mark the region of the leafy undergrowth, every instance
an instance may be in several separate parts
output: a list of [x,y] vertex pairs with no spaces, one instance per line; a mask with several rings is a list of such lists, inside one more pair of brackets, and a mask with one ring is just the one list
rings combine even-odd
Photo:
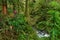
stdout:
[[32,28],[32,27],[28,25],[28,24],[25,20],[25,16],[22,14],[17,14],[14,18],[6,17],[2,18],[1,25],[2,26],[0,30],[0,40],[38,40],[38,38],[36,34]]
[[[32,26],[29,25],[25,19],[25,15],[23,14],[17,14],[13,17],[12,18],[8,15],[9,16],[1,15],[0,16],[0,40],[60,40],[60,6],[58,2],[53,1],[49,3],[48,6],[47,8],[47,6],[42,4],[41,6],[42,7],[37,10],[39,11],[34,12],[33,15],[31,16],[34,16],[34,19],[36,15],[40,17],[37,21],[37,23],[35,25],[37,29],[43,29],[49,32],[50,36],[51,37],[45,38],[47,37],[41,38],[39,38],[36,34],[35,30],[33,30]],[[37,14],[34,15],[35,12]],[[37,18],[37,17],[36,16],[36,18]]]

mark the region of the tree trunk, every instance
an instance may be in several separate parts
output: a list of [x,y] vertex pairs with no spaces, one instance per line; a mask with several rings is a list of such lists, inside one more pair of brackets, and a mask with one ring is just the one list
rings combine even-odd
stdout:
[[27,0],[25,0],[25,13],[26,19],[29,25],[31,25],[30,20],[29,8],[29,1]]
[[2,0],[2,10],[3,14],[5,14],[6,16],[7,12],[7,0]]

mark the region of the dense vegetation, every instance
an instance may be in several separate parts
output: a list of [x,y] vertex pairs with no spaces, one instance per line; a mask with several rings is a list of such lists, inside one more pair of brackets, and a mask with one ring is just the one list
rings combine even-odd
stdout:
[[[60,4],[59,0],[1,0],[0,3],[0,40],[60,40]],[[50,35],[50,37],[45,38],[47,37],[39,38],[36,33],[36,31],[31,27],[35,27],[36,29],[43,30],[47,31]]]

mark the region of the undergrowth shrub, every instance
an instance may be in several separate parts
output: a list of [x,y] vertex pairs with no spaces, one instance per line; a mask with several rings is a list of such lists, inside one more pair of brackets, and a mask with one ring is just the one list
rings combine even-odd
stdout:
[[17,40],[37,40],[38,39],[36,34],[32,28],[32,27],[28,25],[28,24],[25,20],[25,15],[23,14],[17,14],[16,16],[8,21],[8,23],[10,26],[14,26],[13,30],[15,30],[18,35],[17,36]]
[[48,9],[48,13],[52,16],[49,18],[51,23],[50,24],[52,23],[53,25],[51,27],[51,40],[56,40],[54,39],[59,40],[59,37],[58,37],[60,34],[59,35],[60,31],[59,33],[60,29],[60,11],[59,13],[60,9],[59,11],[60,7],[60,4],[58,2],[54,1],[53,1],[49,3],[50,7],[52,7],[49,11]]
[[[49,39],[47,37],[47,39],[45,38],[46,39],[42,38],[41,40],[47,40],[51,39],[52,40],[60,40],[60,31],[59,33],[60,29],[60,4],[59,3],[55,1],[52,1],[48,3],[48,5],[42,3],[41,5],[39,2],[39,5],[38,10],[32,12],[31,16],[32,14],[32,18],[33,17],[37,19],[37,21],[34,21],[37,23],[34,25],[37,25],[36,29],[38,26],[38,29],[44,29],[49,32],[51,36],[50,35]],[[12,18],[8,16],[5,16],[5,17],[1,15],[0,14],[0,18],[2,18],[2,21],[0,21],[0,27],[3,26],[4,28],[3,29],[7,27],[9,29],[10,26],[13,26],[13,29],[11,29],[15,31],[15,33],[19,34],[15,36],[17,36],[17,38],[15,39],[20,40],[40,40],[40,39],[36,34],[35,32],[30,25],[28,25],[27,21],[25,19],[25,15],[23,14],[17,14]],[[32,6],[34,4],[31,4],[31,8]],[[2,32],[4,32],[3,30]],[[35,10],[35,9],[34,8],[34,10]],[[39,18],[38,19],[38,17],[39,17]],[[12,33],[12,32],[11,31],[11,33]],[[2,33],[1,32],[1,34],[2,34]],[[13,36],[14,36],[14,35],[13,34]]]
[[[60,40],[60,36],[59,38],[60,32],[59,33],[60,29],[60,6],[59,2],[56,1],[52,1],[48,3],[48,5],[43,4],[45,5],[41,5],[41,6],[38,10],[33,13],[33,16],[35,17],[37,14],[39,16],[38,20],[36,22],[35,27],[37,24],[37,27],[35,28],[44,30],[48,31],[51,36],[50,35],[49,39],[54,40]],[[36,15],[34,15],[35,14],[36,12]],[[44,40],[45,40],[45,39],[44,38]]]

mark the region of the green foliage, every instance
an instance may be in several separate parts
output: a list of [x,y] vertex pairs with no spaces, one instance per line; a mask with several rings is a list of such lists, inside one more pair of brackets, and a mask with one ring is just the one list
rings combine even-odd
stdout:
[[[60,23],[60,15],[59,17],[60,13],[57,9],[60,9],[58,8],[60,8],[58,3],[56,2],[51,2],[51,4],[50,6],[54,7],[52,8],[57,8],[55,10],[53,9],[49,10],[48,12],[51,16],[52,14],[53,19],[53,23],[52,21],[53,25],[51,31],[52,40],[54,40],[57,39],[55,40],[60,39],[58,37],[60,34],[59,35],[60,31],[59,33],[60,24],[59,21]],[[52,20],[52,19],[51,18],[51,20]]]
[[59,9],[60,7],[60,5],[57,1],[53,1],[49,3],[50,7],[52,7],[56,9]]
[[38,40],[35,38],[38,38],[34,36],[38,36],[34,33],[33,34],[34,31],[31,26],[29,26],[25,20],[25,18],[24,14],[18,14],[13,18],[8,18],[8,17],[3,20],[6,20],[7,21],[9,25],[7,26],[14,26],[14,29],[12,29],[16,31],[16,33],[18,33],[17,37],[18,36],[17,40],[28,40],[26,39],[30,40],[32,39],[32,40],[36,39],[34,40]]
[[[27,21],[25,20],[25,15],[24,15],[24,2],[22,0],[19,1],[19,0],[9,0],[7,1],[8,5],[13,5],[13,2],[15,5],[16,6],[15,8],[20,11],[19,12],[21,12],[21,14],[19,13],[14,15],[14,17],[12,18],[9,16],[7,15],[0,14],[0,28],[1,28],[3,29],[7,27],[9,28],[10,26],[13,26],[14,27],[12,31],[14,30],[16,34],[17,33],[18,35],[16,35],[18,37],[16,38],[17,40],[50,40],[51,39],[51,40],[60,40],[60,4],[57,1],[50,1],[50,0],[35,0],[35,2],[32,1],[29,2],[29,8],[30,9],[29,12],[30,12],[30,17],[31,17],[31,20],[34,20],[32,22],[33,25],[36,26],[36,29],[41,29],[41,30],[45,30],[48,31],[51,36],[49,38],[39,38],[39,37],[37,37],[36,33],[35,33],[35,31],[33,30],[32,25],[31,26],[27,23]],[[10,7],[8,8],[8,13],[12,13],[13,12],[13,9],[10,8]],[[2,10],[0,6],[0,10]],[[0,2],[0,4],[3,4]],[[1,21],[1,19],[3,20]],[[35,24],[33,24],[35,22]],[[22,12],[23,12],[23,15]],[[4,31],[1,31],[4,32]],[[35,21],[35,20],[37,20]],[[22,10],[22,11],[21,11]],[[7,22],[7,23],[6,23]],[[4,27],[4,28],[3,27]],[[6,30],[7,30],[7,29]]]
[[[59,38],[58,38],[60,34],[59,35],[60,31],[59,33],[60,29],[60,4],[56,1],[52,1],[47,4],[39,4],[41,5],[37,8],[39,9],[33,12],[32,10],[33,13],[31,14],[34,18],[36,15],[39,16],[38,20],[36,22],[35,27],[37,24],[37,27],[35,28],[42,29],[43,29],[49,32],[51,36],[51,38],[50,36],[51,40],[56,40],[54,39],[59,40]],[[45,40],[45,39],[44,38],[44,40]]]

